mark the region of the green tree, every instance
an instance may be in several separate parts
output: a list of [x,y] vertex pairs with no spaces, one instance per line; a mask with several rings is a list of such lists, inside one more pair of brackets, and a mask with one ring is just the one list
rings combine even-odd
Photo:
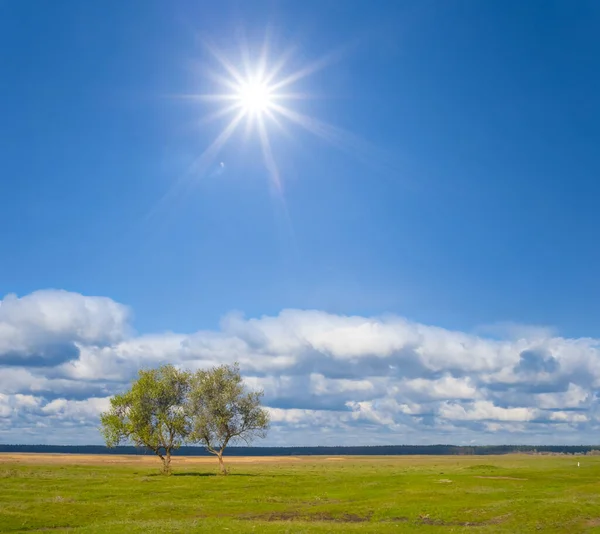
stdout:
[[164,365],[157,369],[139,371],[139,378],[133,382],[129,391],[111,398],[111,408],[101,415],[101,431],[108,447],[114,447],[123,442],[131,442],[137,446],[144,447],[155,453],[163,461],[163,474],[171,474],[171,454],[188,438],[189,426],[184,410],[184,406],[190,390],[190,372],[181,371],[170,365]]
[[203,444],[209,452],[217,456],[221,474],[227,473],[223,460],[223,452],[228,445],[242,442],[247,445],[256,438],[265,438],[269,425],[269,414],[261,405],[263,391],[248,391],[243,383],[238,364],[230,365],[223,365],[207,370],[197,371],[191,378],[191,387],[187,409],[190,420],[191,431],[189,437],[189,441]]

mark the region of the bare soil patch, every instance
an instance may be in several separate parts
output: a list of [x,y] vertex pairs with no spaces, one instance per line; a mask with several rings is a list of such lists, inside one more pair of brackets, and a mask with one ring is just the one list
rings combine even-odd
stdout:
[[428,525],[444,526],[479,527],[493,525],[497,525],[505,521],[509,516],[509,514],[500,516],[484,521],[447,521],[435,518],[431,518],[427,515],[419,516],[418,520],[421,524]]
[[240,517],[240,519],[258,521],[292,521],[315,522],[357,523],[366,522],[370,521],[372,515],[362,516],[351,514],[333,515],[325,512],[307,515],[296,512],[270,512],[272,513],[246,515]]
[[475,478],[486,479],[511,480],[524,481],[529,479],[507,476],[483,476],[479,475],[481,476],[475,476]]
[[[359,523],[370,522],[372,518],[372,514],[368,514],[363,516],[355,514],[349,514],[335,515],[325,512],[311,514],[289,511],[287,512],[272,512],[261,514],[249,514],[237,517],[238,519],[254,521],[281,522],[290,522],[294,521],[309,522]],[[478,527],[490,525],[495,525],[503,522],[507,516],[498,517],[490,520],[477,522],[463,521],[446,521],[441,519],[431,518],[427,515],[423,515],[413,520],[417,524],[437,526],[466,527]],[[412,521],[407,517],[390,517],[392,518],[382,519],[381,522],[386,523],[407,523]]]
[[419,520],[420,523],[424,525],[446,526],[450,526],[455,527],[455,526],[466,527],[478,527],[485,526],[491,524],[495,524],[497,523],[481,522],[472,522],[464,521],[466,522],[458,521],[447,521],[436,519],[424,518]]

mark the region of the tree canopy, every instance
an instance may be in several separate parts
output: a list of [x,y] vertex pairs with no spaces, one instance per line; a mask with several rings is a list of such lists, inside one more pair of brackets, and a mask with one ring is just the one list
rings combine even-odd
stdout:
[[244,384],[238,364],[219,366],[209,370],[198,370],[191,378],[191,385],[188,404],[186,410],[189,416],[191,427],[189,441],[203,444],[209,452],[218,457],[220,469],[223,474],[227,473],[223,460],[223,452],[228,445],[241,442],[248,444],[256,438],[264,438],[269,427],[269,414],[261,405],[263,391],[248,391]]
[[141,370],[128,391],[111,398],[109,410],[101,415],[101,431],[108,447],[114,447],[126,441],[154,452],[163,461],[163,473],[170,474],[171,454],[184,443],[200,443],[211,453],[218,457],[221,474],[227,473],[223,460],[223,453],[228,445],[241,442],[248,444],[256,438],[265,438],[269,425],[269,414],[261,405],[263,391],[250,391],[245,387],[238,365],[223,365],[193,373],[167,365],[151,370]]
[[184,407],[190,388],[190,372],[181,371],[170,365],[164,365],[157,369],[139,371],[138,379],[133,382],[130,390],[122,394],[112,397],[110,409],[101,415],[101,431],[108,447],[113,447],[127,440],[137,446],[144,447],[155,453],[163,462],[163,472],[168,475],[171,471],[170,463],[172,451],[184,443],[189,433],[189,421],[185,414]]

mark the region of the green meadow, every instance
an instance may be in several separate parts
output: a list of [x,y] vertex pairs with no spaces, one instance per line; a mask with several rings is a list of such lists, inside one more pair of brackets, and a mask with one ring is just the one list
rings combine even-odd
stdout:
[[175,457],[173,476],[159,475],[159,460],[147,457],[106,457],[0,455],[0,532],[102,533],[217,532],[243,533],[408,532],[498,532],[517,533],[540,532],[600,532],[600,457],[544,456],[507,455],[499,456],[288,458],[261,460],[229,458],[230,475],[218,476],[216,461]]

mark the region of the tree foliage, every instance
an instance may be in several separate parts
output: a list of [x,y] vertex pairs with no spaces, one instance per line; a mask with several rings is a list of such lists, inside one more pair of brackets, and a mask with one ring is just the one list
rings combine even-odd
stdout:
[[172,451],[184,443],[189,433],[189,424],[184,409],[190,389],[190,372],[181,371],[169,364],[153,370],[140,370],[138,379],[133,382],[129,391],[111,398],[111,408],[101,415],[101,431],[108,447],[114,447],[123,442],[130,442],[139,447],[145,447],[159,456],[163,463],[163,472],[169,475],[171,471],[170,463]]
[[217,366],[209,370],[201,370],[192,375],[189,397],[186,411],[190,419],[190,428],[189,441],[203,444],[209,452],[218,457],[220,469],[223,474],[227,472],[223,460],[223,452],[228,445],[242,442],[247,445],[256,438],[265,438],[269,425],[269,414],[261,405],[263,391],[248,391],[244,385],[238,364]]

